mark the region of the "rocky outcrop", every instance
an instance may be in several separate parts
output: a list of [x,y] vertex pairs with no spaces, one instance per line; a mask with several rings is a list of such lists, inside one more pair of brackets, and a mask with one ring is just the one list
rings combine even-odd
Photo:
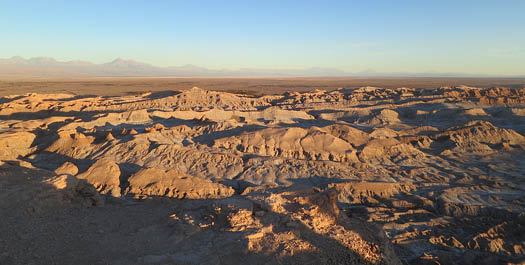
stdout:
[[[343,88],[332,91],[318,90],[259,97],[198,89],[144,93],[114,97],[30,94],[0,98],[0,234],[0,249],[0,264],[32,264],[36,259],[46,264],[93,264],[105,259],[117,264],[199,264],[228,263],[263,264],[326,263],[330,264],[397,263],[388,240],[392,243],[403,262],[409,264],[432,262],[446,264],[518,263],[525,256],[521,234],[525,204],[523,178],[525,155],[524,89],[445,87],[434,89],[368,87]],[[29,245],[35,256],[26,254]]]
[[84,172],[77,175],[77,178],[85,180],[92,185],[102,194],[106,194],[110,195],[114,197],[121,197],[120,181],[120,177],[121,173],[119,166],[113,161],[108,159],[99,159],[90,167]]
[[[285,188],[257,187],[245,190],[241,197],[238,196],[211,202],[208,206],[187,211],[179,211],[171,216],[172,224],[183,237],[195,238],[210,231],[217,231],[221,236],[221,240],[217,244],[221,252],[221,261],[228,263],[236,263],[263,264],[273,263],[282,264],[303,264],[307,263],[328,264],[401,264],[382,230],[361,220],[351,219],[340,213],[336,203],[337,194],[332,190],[313,190],[309,188],[291,187]],[[199,255],[188,261],[183,253],[169,253],[157,255],[158,260],[167,263],[178,263],[185,262],[191,264],[205,263],[211,256],[206,247],[197,248]],[[187,240],[182,247],[187,250],[194,243]],[[240,247],[235,241],[245,241],[245,247]],[[236,247],[228,248],[231,244]]]
[[90,206],[104,206],[104,200],[100,196],[96,189],[90,184],[84,180],[76,178],[72,175],[68,174],[63,174],[58,176],[47,179],[42,183],[48,184],[52,186],[58,190],[62,201],[78,202],[85,205]]
[[13,160],[21,156],[25,156],[33,151],[32,144],[37,135],[27,132],[7,132],[1,133],[0,142],[0,160]]
[[351,144],[318,128],[303,129],[303,128],[292,127],[290,128],[272,128],[264,129],[259,131],[244,133],[238,136],[220,139],[214,141],[214,147],[219,148],[232,148],[244,152],[253,153],[268,156],[275,156],[299,159],[340,161],[356,161],[356,152]]
[[59,175],[70,175],[75,176],[78,172],[79,171],[76,165],[70,162],[65,162],[65,163],[55,170],[54,172]]
[[368,124],[375,126],[382,125],[387,125],[400,123],[399,116],[399,115],[396,111],[388,109],[383,109],[372,118],[368,121]]
[[402,193],[408,193],[415,189],[415,185],[397,183],[377,182],[346,182],[342,183],[330,184],[329,187],[333,187],[337,192],[338,196],[338,201],[343,203],[372,205],[380,203],[378,201],[391,200],[396,195]]
[[314,118],[312,116],[303,111],[285,110],[274,107],[269,107],[263,110],[251,111],[241,111],[217,109],[213,109],[205,111],[196,111],[190,110],[166,112],[168,111],[155,111],[150,114],[154,117],[166,119],[169,118],[173,118],[187,120],[203,119],[204,118],[209,120],[218,122],[231,120],[254,121],[273,121],[291,123],[297,120],[310,120]]
[[184,199],[215,199],[229,197],[236,192],[231,188],[218,183],[211,182],[210,180],[194,177],[175,170],[164,170],[156,168],[143,169],[132,175],[128,180],[129,186],[126,192],[132,194],[152,196],[160,196]]

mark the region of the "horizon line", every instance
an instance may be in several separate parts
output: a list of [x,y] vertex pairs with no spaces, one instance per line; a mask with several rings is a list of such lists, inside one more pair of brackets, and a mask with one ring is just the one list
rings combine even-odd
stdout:
[[[91,61],[81,60],[66,60],[62,61],[55,58],[46,56],[26,57],[16,55],[6,58],[0,58],[0,65],[24,65],[19,63],[2,63],[2,61],[7,61],[15,59],[21,59],[27,62],[37,59],[47,59],[54,62],[65,64],[79,62],[86,63],[93,66],[108,66],[114,63],[122,62],[127,63],[133,63],[145,67],[151,67],[160,70],[173,70],[177,68],[192,67],[197,68],[202,71],[209,71],[212,73],[186,74],[170,74],[166,75],[148,74],[138,75],[129,74],[113,75],[109,74],[89,75],[63,75],[57,74],[53,76],[42,74],[37,75],[31,74],[25,76],[22,74],[3,74],[0,68],[0,78],[29,78],[27,77],[40,78],[67,77],[74,78],[115,78],[119,77],[128,78],[511,78],[520,79],[525,78],[525,74],[510,75],[452,72],[425,71],[423,72],[379,72],[372,69],[367,69],[355,72],[351,72],[332,67],[327,67],[313,66],[302,68],[250,68],[246,67],[233,69],[227,68],[223,68],[217,69],[204,67],[193,64],[185,64],[177,66],[158,66],[153,64],[132,59],[125,59],[119,57],[104,63],[95,63]],[[333,74],[294,74],[289,72],[300,71],[316,71],[314,70],[327,71],[333,71]],[[264,73],[259,74],[255,73],[251,74],[241,73],[244,71],[260,71]],[[283,74],[264,74],[265,71],[270,72],[283,71]],[[79,65],[71,65],[79,67]]]

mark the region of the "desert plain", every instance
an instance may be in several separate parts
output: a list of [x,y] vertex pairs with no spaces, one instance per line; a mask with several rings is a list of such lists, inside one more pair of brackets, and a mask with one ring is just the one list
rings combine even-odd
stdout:
[[0,264],[520,264],[525,261],[525,79],[460,79],[420,78],[416,79],[258,78],[100,78],[96,79],[3,79],[0,83]]

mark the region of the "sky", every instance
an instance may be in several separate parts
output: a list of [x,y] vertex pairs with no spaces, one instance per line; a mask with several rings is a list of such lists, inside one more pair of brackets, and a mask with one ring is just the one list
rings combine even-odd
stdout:
[[301,69],[313,67],[335,68],[354,73],[363,71],[420,73],[424,72],[445,73],[463,73],[489,75],[525,75],[525,1],[519,0],[394,1],[390,0],[361,1],[307,1],[266,0],[224,1],[167,1],[153,0],[97,1],[66,1],[0,0],[0,59],[19,55],[25,58],[43,56],[63,61],[78,60],[105,63],[117,58],[131,59],[159,66],[177,66],[189,64],[216,69],[256,68],[261,69]]

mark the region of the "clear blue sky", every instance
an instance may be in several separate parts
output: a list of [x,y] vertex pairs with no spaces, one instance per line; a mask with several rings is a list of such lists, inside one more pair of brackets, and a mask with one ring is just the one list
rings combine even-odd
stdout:
[[503,75],[525,75],[525,0],[434,1],[430,0],[408,1],[350,1],[271,1],[187,1],[109,1],[50,1],[12,1],[0,0],[0,57],[4,58],[19,55],[23,57],[47,56],[62,60],[84,60],[101,63],[120,57],[149,63],[160,66],[173,66],[191,64],[212,68],[290,68],[331,67],[353,72],[371,69],[380,72],[454,72]]

